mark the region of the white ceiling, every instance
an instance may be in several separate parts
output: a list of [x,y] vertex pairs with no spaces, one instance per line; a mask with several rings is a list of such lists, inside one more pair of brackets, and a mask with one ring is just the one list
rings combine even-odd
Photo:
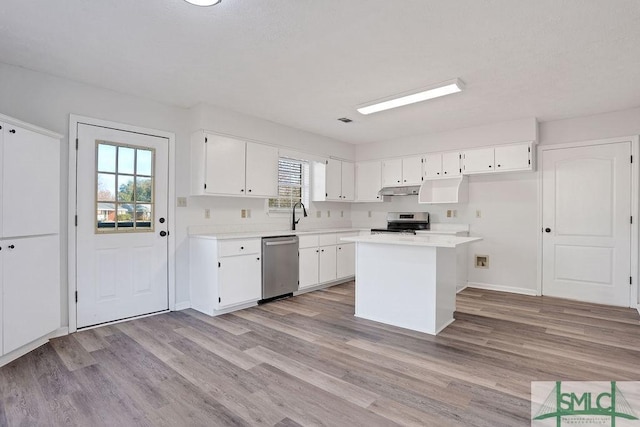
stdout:
[[[543,121],[624,109],[640,105],[640,1],[636,0],[277,0],[224,0],[216,7],[199,8],[180,0],[2,0],[0,19],[0,61],[183,107],[208,103],[352,143],[364,143],[533,116]],[[467,84],[463,93],[368,116],[357,114],[355,107],[365,102],[458,77]],[[345,125],[335,119],[346,116],[355,122]]]

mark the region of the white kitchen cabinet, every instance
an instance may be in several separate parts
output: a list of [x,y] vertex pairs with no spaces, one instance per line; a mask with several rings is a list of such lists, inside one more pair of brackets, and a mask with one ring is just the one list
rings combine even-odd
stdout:
[[190,240],[190,280],[191,302],[193,308],[206,314],[214,315],[234,307],[240,307],[253,304],[261,299],[261,238],[220,240],[206,237],[192,236]]
[[383,187],[398,186],[419,185],[422,181],[422,164],[423,160],[421,156],[405,157],[407,158],[384,160],[382,162],[382,175]]
[[316,246],[313,247],[303,248],[299,248],[299,289],[302,289],[317,285],[319,278],[319,248]]
[[322,162],[313,162],[312,173],[312,201],[353,201],[355,197],[355,163],[333,159],[328,159]]
[[278,149],[271,146],[244,141],[234,138],[212,134],[208,134],[201,131],[193,133],[191,142],[192,195],[214,195],[268,197],[277,197],[278,189]]
[[62,136],[0,114],[0,266],[0,349],[0,354],[8,354],[34,341],[48,336],[60,327],[60,245],[59,241],[60,159],[60,140]]
[[382,187],[382,163],[379,161],[374,161],[370,162],[360,162],[356,164],[356,202],[383,202],[383,197],[377,194]]
[[463,152],[463,174],[485,173],[513,171],[522,171],[533,170],[532,153],[532,142],[527,142],[523,143],[513,144],[488,147],[479,149],[467,150]]
[[531,143],[523,143],[519,144],[500,146],[496,146],[494,150],[495,156],[495,171],[524,170],[531,168]]
[[[2,269],[4,332],[4,354],[9,353],[57,329],[60,325],[60,263],[57,255],[60,249],[58,235],[49,235],[24,238],[6,239],[0,241],[3,269]],[[37,268],[33,267],[37,262]]]
[[354,276],[355,272],[355,243],[342,243],[337,246],[337,263],[336,268],[337,274],[337,278],[340,279],[352,276]]
[[319,267],[318,282],[321,283],[329,282],[337,279],[336,251],[336,245],[331,245],[329,246],[321,246],[319,256]]
[[433,153],[425,155],[424,160],[424,175],[425,179],[430,179],[459,176],[461,173],[460,159],[461,155],[457,152],[448,152],[444,153]]
[[442,172],[445,177],[453,177],[461,175],[461,154],[458,152],[449,152],[445,153],[442,153]]

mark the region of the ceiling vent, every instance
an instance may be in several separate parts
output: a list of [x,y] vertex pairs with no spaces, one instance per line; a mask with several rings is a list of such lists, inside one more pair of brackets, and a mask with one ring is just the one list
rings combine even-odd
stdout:
[[344,117],[336,119],[344,123],[349,123],[353,121],[353,120],[350,119],[346,117]]

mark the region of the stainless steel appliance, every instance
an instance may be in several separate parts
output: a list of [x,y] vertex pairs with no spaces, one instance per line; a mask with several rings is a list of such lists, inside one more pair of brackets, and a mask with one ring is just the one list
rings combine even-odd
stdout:
[[262,298],[261,302],[266,302],[283,297],[291,296],[293,292],[298,290],[299,270],[299,260],[298,253],[299,241],[298,236],[278,236],[276,237],[268,237],[262,238]]
[[416,235],[415,230],[430,230],[429,219],[429,212],[417,212],[413,213],[401,212],[391,212],[387,214],[387,228],[381,229],[371,229],[372,234],[396,233]]

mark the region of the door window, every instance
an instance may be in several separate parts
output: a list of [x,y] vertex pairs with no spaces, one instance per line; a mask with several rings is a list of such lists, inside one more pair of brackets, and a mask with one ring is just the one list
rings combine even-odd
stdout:
[[153,231],[154,217],[154,179],[153,175],[155,154],[154,149],[146,148],[140,148],[112,142],[97,141],[96,158],[96,233],[133,232],[146,232]]

